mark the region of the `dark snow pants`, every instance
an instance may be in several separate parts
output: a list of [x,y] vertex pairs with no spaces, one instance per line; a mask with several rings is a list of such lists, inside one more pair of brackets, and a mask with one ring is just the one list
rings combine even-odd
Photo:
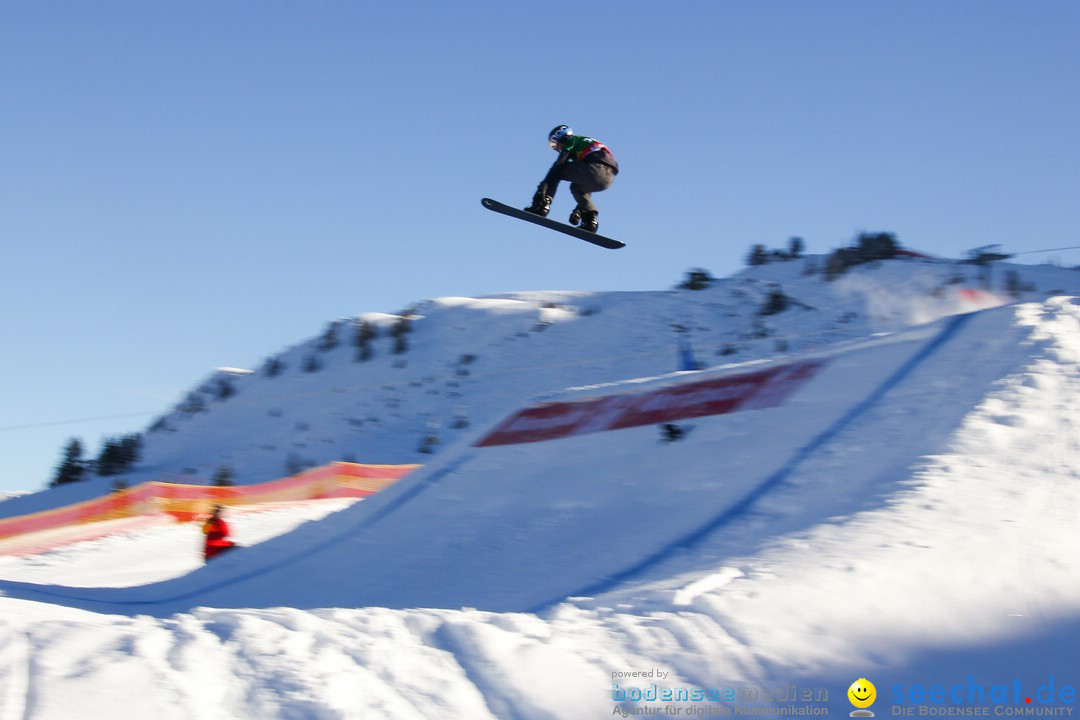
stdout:
[[[616,172],[611,166],[598,162],[567,162],[559,168],[558,179],[570,182],[570,191],[577,202],[577,208],[583,212],[593,212],[597,210],[591,199],[591,193],[608,189],[614,182]],[[557,182],[549,184],[548,193],[553,198],[558,186]]]

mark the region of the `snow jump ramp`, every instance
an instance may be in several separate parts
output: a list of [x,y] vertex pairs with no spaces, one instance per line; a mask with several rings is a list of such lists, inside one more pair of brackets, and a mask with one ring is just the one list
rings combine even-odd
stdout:
[[[377,496],[322,521],[219,560],[185,577],[136,588],[90,590],[0,582],[0,593],[110,612],[166,615],[195,607],[470,607],[495,611],[538,611],[570,597],[597,595],[659,573],[676,574],[686,551],[706,549],[718,561],[747,553],[770,537],[876,504],[922,457],[938,452],[965,414],[983,399],[993,383],[1017,367],[1025,333],[1004,308],[948,318],[919,328],[806,356],[733,366],[568,392],[529,406],[444,452],[442,457]],[[677,442],[665,442],[656,423],[688,423],[694,429]],[[848,467],[881,467],[876,477],[851,476]],[[949,384],[958,373],[966,378],[963,384]]]

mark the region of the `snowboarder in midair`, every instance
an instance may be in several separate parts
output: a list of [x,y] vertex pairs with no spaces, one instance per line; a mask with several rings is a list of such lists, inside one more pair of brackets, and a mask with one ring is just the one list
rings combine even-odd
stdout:
[[593,138],[577,135],[566,125],[558,125],[549,134],[549,146],[560,154],[539,186],[530,206],[524,209],[529,212],[546,218],[559,182],[565,180],[570,182],[570,190],[577,203],[569,219],[570,224],[590,232],[596,232],[598,228],[598,211],[591,198],[591,193],[605,190],[611,186],[619,170],[616,160],[608,147]]

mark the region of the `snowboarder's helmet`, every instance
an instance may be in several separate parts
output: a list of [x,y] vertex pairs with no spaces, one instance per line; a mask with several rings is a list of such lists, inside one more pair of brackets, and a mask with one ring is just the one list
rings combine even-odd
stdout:
[[559,125],[549,133],[549,146],[557,151],[561,142],[566,139],[573,136],[572,130],[566,125]]

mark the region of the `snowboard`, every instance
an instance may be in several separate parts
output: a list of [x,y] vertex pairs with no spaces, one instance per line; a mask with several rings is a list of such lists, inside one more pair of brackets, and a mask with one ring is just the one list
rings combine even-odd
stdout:
[[617,249],[625,247],[625,243],[573,226],[542,217],[488,198],[483,198],[482,203],[484,207],[490,210],[552,229],[607,249]]

